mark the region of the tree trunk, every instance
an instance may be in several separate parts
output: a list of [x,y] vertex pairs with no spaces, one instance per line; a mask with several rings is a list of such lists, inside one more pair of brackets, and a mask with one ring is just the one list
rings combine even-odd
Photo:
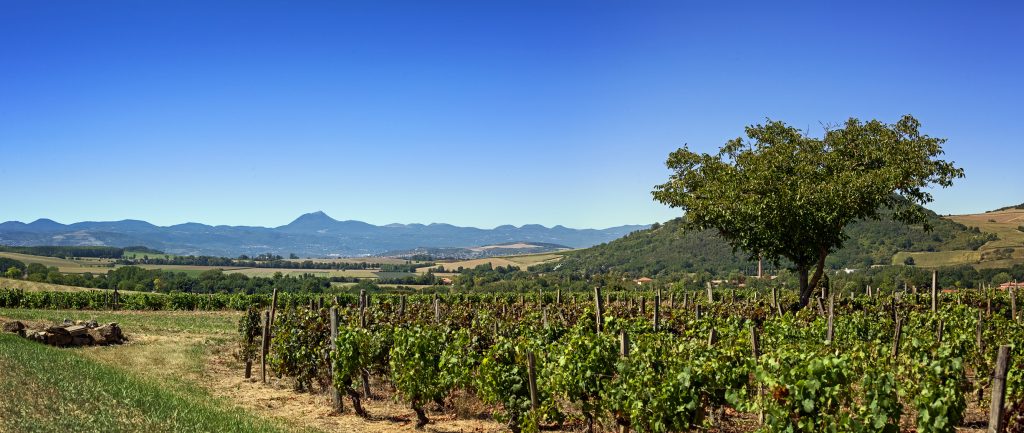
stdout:
[[361,395],[350,386],[346,388],[346,392],[350,398],[355,412],[359,417],[368,418],[368,414],[362,406],[361,403]]
[[825,262],[828,252],[826,248],[819,247],[819,255],[815,267],[813,275],[808,278],[809,269],[805,267],[799,269],[800,293],[800,302],[799,306],[802,308],[807,306],[813,290],[816,288],[823,275]]
[[422,429],[429,421],[424,410],[421,405],[417,402],[413,400],[411,407],[415,412],[417,417],[417,421],[415,425],[415,429]]
[[799,268],[798,271],[798,277],[800,293],[799,300],[799,305],[801,308],[808,305],[811,293],[811,287],[809,284],[808,279],[809,270],[806,268]]

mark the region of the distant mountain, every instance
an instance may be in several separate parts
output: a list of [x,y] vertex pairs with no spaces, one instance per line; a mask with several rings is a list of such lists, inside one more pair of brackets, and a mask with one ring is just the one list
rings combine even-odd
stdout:
[[550,228],[539,225],[526,225],[519,227],[504,225],[491,229],[455,226],[447,224],[392,224],[380,226],[352,220],[338,221],[320,211],[301,215],[289,224],[274,228],[242,226],[213,226],[192,222],[164,227],[137,220],[102,222],[80,222],[66,225],[47,219],[40,219],[27,224],[16,221],[0,222],[0,245],[23,246],[55,245],[66,246],[123,246],[142,245],[174,254],[226,256],[230,257],[268,253],[287,255],[291,253],[311,257],[376,255],[391,251],[410,251],[419,248],[471,248],[479,246],[515,243],[552,244],[574,248],[582,248],[613,240],[633,231],[648,227],[644,225],[631,225],[600,229],[571,229],[559,225]]
[[[729,245],[713,231],[684,231],[683,219],[678,218],[600,245],[566,253],[562,260],[538,266],[535,270],[547,272],[587,272],[594,273],[616,271],[635,276],[650,276],[705,271],[721,274],[737,271],[752,275],[756,270],[756,261],[751,261],[742,252],[734,253]],[[826,264],[829,269],[858,268],[891,264],[896,253],[902,251],[925,252],[940,251],[975,250],[997,236],[940,216],[925,208],[928,221],[934,229],[927,233],[919,226],[911,226],[891,220],[884,211],[881,220],[856,222],[845,229],[849,238],[843,248],[829,255]]]

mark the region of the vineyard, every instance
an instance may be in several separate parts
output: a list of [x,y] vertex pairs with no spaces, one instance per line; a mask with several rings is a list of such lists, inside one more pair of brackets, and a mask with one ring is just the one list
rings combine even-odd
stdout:
[[[994,404],[1007,432],[1024,430],[1024,388],[1017,349],[1024,338],[1012,292],[969,291],[931,296],[905,292],[860,294],[838,293],[817,297],[808,308],[790,311],[792,292],[711,291],[705,292],[648,292],[503,294],[411,296],[380,295],[324,305],[293,303],[266,311],[252,308],[239,325],[241,356],[265,369],[262,374],[291,379],[297,391],[333,392],[335,409],[373,417],[364,404],[367,399],[391,398],[405,403],[421,427],[431,422],[427,408],[445,408],[471,399],[487,408],[513,432],[558,429],[600,431],[673,432],[712,428],[735,419],[749,420],[749,431],[812,432],[953,432],[963,424],[969,400],[988,406],[992,395],[1005,395],[1005,405]],[[1008,346],[1009,364],[997,369],[1000,346]]]

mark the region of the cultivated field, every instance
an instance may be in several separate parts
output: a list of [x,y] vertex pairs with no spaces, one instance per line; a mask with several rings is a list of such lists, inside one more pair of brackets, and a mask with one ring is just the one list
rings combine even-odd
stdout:
[[6,257],[20,261],[27,264],[32,263],[38,263],[48,267],[57,267],[61,273],[77,273],[79,274],[88,272],[95,273],[105,273],[109,270],[113,269],[113,261],[108,259],[82,258],[71,260],[53,257],[29,255],[17,253],[0,252],[0,257]]
[[[439,261],[437,265],[443,265],[446,270],[452,270],[461,267],[465,269],[470,269],[480,265],[489,263],[494,267],[498,267],[517,266],[524,270],[528,267],[542,263],[561,260],[563,254],[553,253],[536,254],[487,258],[458,261]],[[416,272],[424,273],[433,267],[419,267]]]
[[[35,291],[58,292],[72,292],[98,290],[102,289],[87,288],[54,284],[16,279],[0,278],[0,289],[20,289],[29,292]],[[120,291],[120,293],[138,293],[133,291]]]
[[913,257],[916,267],[936,267],[969,264],[979,269],[1011,267],[1016,264],[1024,263],[1024,233],[1017,229],[1024,224],[1024,209],[1008,210],[966,215],[954,215],[946,218],[970,227],[977,227],[983,232],[995,234],[1000,238],[987,243],[976,251],[962,250],[931,252],[901,252],[894,255],[892,264],[903,264],[906,257]]

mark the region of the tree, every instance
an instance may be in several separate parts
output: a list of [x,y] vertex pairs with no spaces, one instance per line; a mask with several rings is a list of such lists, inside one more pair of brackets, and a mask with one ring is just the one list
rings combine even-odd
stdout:
[[991,280],[993,284],[999,285],[1010,282],[1012,280],[1012,276],[1007,272],[1003,271],[1005,272],[1000,272],[994,275]]
[[6,271],[5,274],[4,274],[6,278],[15,279],[19,279],[22,275],[22,270],[14,266],[10,266]]
[[944,140],[919,133],[920,123],[908,114],[892,125],[875,120],[865,122],[852,118],[840,128],[827,127],[822,138],[808,136],[802,131],[777,121],[746,127],[746,137],[729,140],[715,155],[694,153],[685,146],[671,153],[666,163],[673,172],[668,182],[654,187],[653,196],[658,201],[683,210],[688,229],[715,229],[735,249],[748,253],[751,259],[761,256],[779,266],[782,259],[788,260],[798,275],[801,306],[806,306],[823,273],[826,256],[842,247],[847,237],[843,229],[854,221],[879,218],[880,209],[890,209],[894,220],[910,224],[922,224],[926,230],[931,230],[921,206],[932,201],[932,196],[926,189],[934,185],[949,188],[955,179],[963,177],[963,170],[939,158]]

